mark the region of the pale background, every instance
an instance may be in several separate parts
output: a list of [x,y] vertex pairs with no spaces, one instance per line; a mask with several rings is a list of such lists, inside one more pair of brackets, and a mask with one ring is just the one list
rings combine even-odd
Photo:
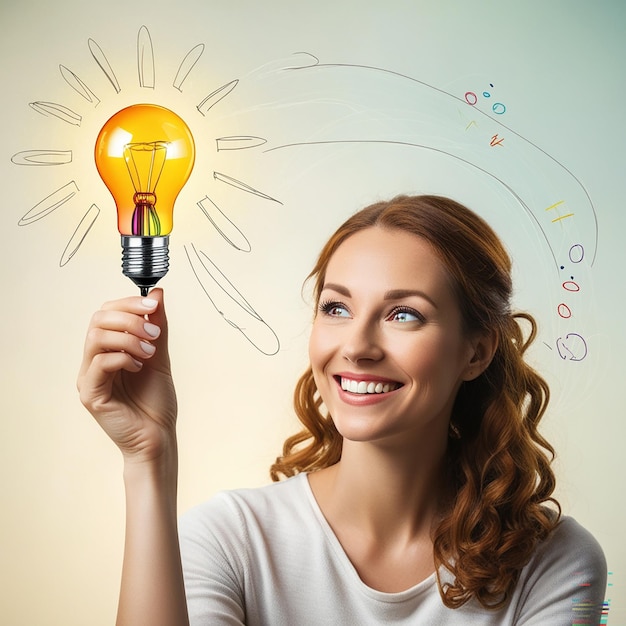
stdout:
[[[2,0],[0,7],[0,77],[4,123],[0,151],[2,191],[2,398],[0,554],[0,621],[11,626],[105,626],[114,621],[123,539],[123,499],[120,456],[78,402],[75,383],[87,320],[103,301],[137,292],[120,271],[120,252],[112,200],[96,173],[92,153],[96,133],[113,112],[142,100],[170,107],[187,120],[196,139],[199,161],[177,204],[170,274],[163,280],[170,317],[173,365],[180,399],[180,511],[221,489],[264,484],[284,438],[296,428],[291,411],[291,388],[305,366],[310,310],[299,289],[322,243],[339,222],[361,206],[400,192],[449,194],[483,214],[502,235],[515,261],[516,305],[537,315],[542,331],[530,358],[549,378],[554,397],[544,430],[558,449],[559,497],[565,510],[593,532],[608,554],[610,626],[626,625],[626,562],[623,445],[626,434],[624,402],[624,236],[626,3],[615,1],[336,1],[142,1]],[[184,251],[203,250],[226,276],[220,282],[236,300],[216,296],[206,273],[202,279],[231,325],[219,315],[194,278]],[[137,39],[141,25],[147,26],[154,48],[155,88],[138,86]],[[28,150],[71,151],[71,163],[44,166],[14,164],[11,157]],[[54,210],[18,226],[40,201],[70,182],[77,195]],[[242,251],[228,244],[197,207],[209,197],[240,230],[219,222]],[[70,261],[64,252],[82,217],[94,203],[101,214]],[[179,91],[171,85],[184,56],[199,43],[206,48]],[[80,115],[80,126],[32,109],[31,102],[57,103]],[[91,56],[89,38],[100,46],[119,80],[119,94]],[[59,65],[72,71],[100,101],[91,103],[63,79]],[[237,79],[236,87],[202,115],[196,107],[209,94]],[[260,136],[266,143],[241,149],[243,140],[216,143],[217,138]],[[580,291],[566,291],[561,285],[572,276]],[[557,315],[562,302],[572,311],[569,320]],[[477,95],[474,108],[463,99],[469,90]],[[491,110],[496,101],[507,106],[503,115]]]

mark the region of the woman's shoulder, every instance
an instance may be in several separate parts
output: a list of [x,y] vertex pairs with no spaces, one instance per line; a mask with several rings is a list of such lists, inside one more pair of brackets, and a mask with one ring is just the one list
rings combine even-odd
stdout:
[[606,565],[603,549],[593,534],[571,516],[563,515],[553,531],[539,547],[538,552],[544,559],[546,555],[553,554],[555,558],[562,558],[566,555],[569,562],[578,561],[584,563]]
[[604,552],[592,533],[570,516],[562,516],[553,531],[537,548],[530,561],[522,571],[513,602],[517,612],[516,619],[525,624],[554,624],[571,623],[572,616],[586,614],[590,620],[584,623],[599,623],[594,620],[601,614],[606,587],[607,567]]

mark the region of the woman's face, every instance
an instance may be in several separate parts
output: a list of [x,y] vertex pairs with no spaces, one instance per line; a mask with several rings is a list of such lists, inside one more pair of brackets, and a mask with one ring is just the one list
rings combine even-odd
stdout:
[[429,435],[447,436],[448,423],[455,395],[462,381],[472,377],[473,344],[462,332],[461,316],[445,267],[425,240],[403,231],[372,227],[354,234],[341,244],[329,261],[310,340],[310,358],[317,388],[339,431],[345,439],[357,441],[381,441],[399,437],[404,442],[410,437],[429,440]]

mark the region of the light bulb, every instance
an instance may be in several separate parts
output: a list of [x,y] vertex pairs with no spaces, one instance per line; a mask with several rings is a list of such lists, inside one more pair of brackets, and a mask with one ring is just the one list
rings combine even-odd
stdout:
[[143,296],[167,273],[169,266],[169,238],[173,225],[173,211],[176,198],[191,174],[195,159],[195,148],[192,135],[187,125],[178,115],[163,107],[150,104],[136,104],[123,109],[111,117],[102,128],[95,143],[95,159],[97,170],[113,197],[118,211],[118,229],[121,235],[122,253],[122,272],[139,286]]

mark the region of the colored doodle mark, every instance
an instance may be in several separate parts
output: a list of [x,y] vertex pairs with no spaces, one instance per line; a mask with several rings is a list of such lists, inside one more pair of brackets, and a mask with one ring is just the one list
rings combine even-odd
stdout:
[[563,337],[559,337],[556,342],[557,349],[560,357],[564,360],[572,361],[576,362],[581,361],[587,356],[588,350],[586,341],[582,336],[576,333],[569,333]]
[[[569,332],[563,336],[558,337],[556,341],[556,348],[561,359],[575,362],[584,360],[588,353],[588,348],[585,338],[578,332]],[[574,212],[567,210],[564,206],[566,200],[560,200],[546,208],[545,212],[551,212],[551,224],[563,224],[564,220],[574,217]],[[568,255],[571,263],[576,264],[582,262],[586,252],[581,244],[577,243],[570,247]],[[555,308],[560,319],[569,320],[574,316],[571,303],[561,302]],[[581,289],[579,283],[574,280],[574,276],[572,274],[569,279],[561,282],[561,289],[572,295],[579,293]],[[476,92],[468,90],[464,95],[465,102],[473,107],[478,105],[480,99]],[[491,136],[490,147],[498,146],[503,147],[504,138],[497,133]],[[506,106],[500,102],[495,102],[490,109],[497,115],[505,114]],[[484,90],[481,95],[485,99],[489,99],[493,96],[490,90]],[[466,131],[473,125],[477,125],[475,121],[471,121],[466,127]],[[494,85],[490,82],[489,86],[492,90]],[[565,266],[561,264],[560,269],[564,270]],[[546,343],[548,347],[552,349],[550,345]]]
[[[464,95],[464,99],[469,105],[474,106],[478,105],[479,98],[475,92],[471,91],[467,91]],[[492,112],[498,115],[504,114],[506,110],[506,106],[500,102],[495,102],[491,108]],[[504,139],[498,136],[498,134],[494,134],[491,138],[490,143],[490,147],[502,146]],[[486,90],[482,92],[482,97],[486,99],[491,98],[491,93]],[[467,131],[471,125],[476,124],[473,120],[466,128]],[[492,89],[494,85],[490,82],[489,85]]]
[[[563,215],[559,215],[551,221],[554,223],[558,222],[564,219],[575,216],[573,215],[575,214],[570,212]],[[562,204],[564,204],[565,201],[562,200],[546,208],[545,210],[548,211],[555,209]]]
[[[585,339],[579,333],[569,333],[564,337],[559,337],[556,343],[558,352],[562,359],[572,361],[581,361],[586,357],[588,350]],[[585,254],[583,245],[577,243],[571,246],[568,252],[568,257],[571,263],[576,264],[583,262]],[[572,274],[569,280],[562,281],[561,288],[572,295],[581,291],[580,285],[574,279]],[[557,305],[557,313],[563,319],[568,319],[572,318],[573,314],[572,310],[568,304],[562,302]],[[561,265],[559,269],[564,270],[565,266]]]
[[496,134],[492,136],[490,143],[491,146],[501,146],[504,140],[504,138],[498,138],[498,134],[496,132]]
[[[478,97],[476,93],[472,91],[467,91],[464,95],[465,101],[472,106],[476,106],[478,102]],[[506,111],[506,107],[503,103],[499,102],[495,102],[491,108],[494,114],[499,115],[503,115]],[[491,93],[488,91],[483,91],[481,95],[485,98],[491,98]],[[493,88],[493,84],[490,83],[490,87]]]

